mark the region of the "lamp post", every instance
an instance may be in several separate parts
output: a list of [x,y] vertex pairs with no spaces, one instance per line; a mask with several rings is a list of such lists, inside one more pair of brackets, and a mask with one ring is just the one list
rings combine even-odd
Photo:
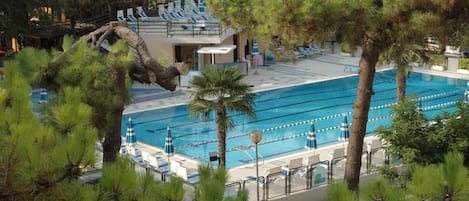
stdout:
[[255,144],[256,158],[256,162],[255,160],[256,166],[256,183],[257,197],[257,201],[259,201],[259,180],[258,163],[258,144],[262,139],[263,135],[262,131],[258,130],[254,130],[250,133],[249,137],[251,141]]
[[366,167],[367,169],[367,173],[370,173],[370,169],[369,171],[371,164],[371,153],[372,149],[371,151],[372,146],[371,143],[367,143],[366,145],[367,153],[367,163]]

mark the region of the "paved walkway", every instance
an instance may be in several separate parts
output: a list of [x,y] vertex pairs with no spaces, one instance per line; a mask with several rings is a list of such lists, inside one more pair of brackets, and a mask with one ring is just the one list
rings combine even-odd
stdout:
[[[345,66],[357,66],[360,57],[347,57],[334,54],[325,54],[323,55],[317,55],[309,59],[301,60],[296,63],[280,62],[266,66],[257,67],[257,74],[254,74],[254,68],[250,69],[244,81],[254,86],[254,91],[259,91],[321,81],[342,77],[356,75],[356,72],[348,71],[343,70]],[[178,92],[183,92],[169,97],[127,105],[123,113],[128,114],[163,107],[185,104],[189,101],[190,93],[186,88],[177,88]],[[259,176],[265,176],[265,171],[280,164],[284,164],[295,158],[303,158],[304,161],[309,156],[315,154],[320,154],[320,160],[331,160],[330,155],[335,149],[345,147],[345,144],[338,144],[320,148],[314,151],[305,151],[261,162],[259,166]],[[241,181],[245,176],[255,176],[255,170],[254,163],[240,167],[236,167],[229,170],[229,182]],[[415,71],[423,71],[434,74],[460,78],[469,80],[469,75],[458,74],[455,72],[444,72],[431,70],[421,67],[412,69]],[[172,161],[178,161],[185,166],[189,168],[197,168],[199,162],[185,157],[177,154],[169,159]],[[138,147],[150,153],[162,153],[161,149],[141,144]],[[368,137],[364,140],[369,143],[375,138],[373,137]],[[380,157],[379,162],[382,163],[382,157]]]

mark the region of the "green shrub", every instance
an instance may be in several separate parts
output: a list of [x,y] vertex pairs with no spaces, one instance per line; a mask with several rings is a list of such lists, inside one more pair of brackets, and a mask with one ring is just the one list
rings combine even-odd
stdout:
[[341,51],[345,53],[352,53],[355,49],[350,43],[346,42],[342,42],[340,45],[341,47]]
[[446,61],[445,63],[446,58],[445,55],[441,54],[435,54],[431,55],[431,63],[434,65],[445,65]]
[[459,69],[464,69],[469,70],[469,58],[460,58],[458,62]]

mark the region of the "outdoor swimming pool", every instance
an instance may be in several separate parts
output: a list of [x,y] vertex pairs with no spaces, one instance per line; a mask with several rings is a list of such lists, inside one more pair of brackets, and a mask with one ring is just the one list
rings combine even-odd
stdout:
[[[167,90],[160,87],[150,86],[144,86],[142,87],[134,87],[130,89],[130,93],[132,96],[132,103],[134,103],[163,98],[180,95],[183,93],[181,92],[172,92]],[[42,87],[41,89],[35,89],[31,92],[30,97],[32,101],[34,111],[38,111],[40,107],[41,95],[41,91],[43,91]],[[46,97],[48,97],[45,99],[48,99],[49,94],[47,93]]]
[[[307,141],[306,136],[310,128],[311,120],[315,123],[318,145],[319,147],[338,142],[343,115],[347,115],[349,124],[352,120],[352,106],[355,100],[358,76],[343,78],[267,91],[259,92],[255,102],[257,119],[253,120],[238,114],[230,114],[235,124],[235,129],[227,132],[227,167],[232,167],[254,162],[249,156],[254,156],[254,149],[240,150],[239,146],[248,146],[253,147],[253,143],[249,140],[248,133],[255,129],[263,130],[264,135],[263,139],[259,146],[259,154],[265,159],[271,157],[304,150]],[[187,105],[171,107],[125,115],[122,122],[122,135],[125,136],[128,117],[132,118],[137,141],[158,147],[164,147],[167,126],[170,127],[176,152],[201,161],[209,161],[209,152],[218,151],[217,134],[215,121],[205,122],[188,117]],[[411,73],[407,83],[407,94],[418,96],[422,101],[424,114],[429,117],[433,117],[442,110],[455,111],[455,102],[462,99],[467,80],[463,80],[418,73]],[[375,94],[372,99],[366,135],[370,135],[380,125],[388,125],[390,121],[390,106],[396,101],[396,94],[395,71],[390,70],[375,73],[374,90]]]

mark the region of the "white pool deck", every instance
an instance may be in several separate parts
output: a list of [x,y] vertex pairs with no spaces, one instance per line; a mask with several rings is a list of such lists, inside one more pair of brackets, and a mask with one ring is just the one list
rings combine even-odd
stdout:
[[[264,90],[327,80],[347,76],[357,75],[355,72],[343,70],[347,65],[358,66],[359,57],[349,57],[336,54],[325,54],[323,55],[316,55],[308,59],[300,60],[295,63],[287,62],[280,62],[257,68],[257,74],[254,74],[254,68],[251,68],[244,81],[254,86],[254,91]],[[157,108],[183,104],[187,103],[190,98],[190,93],[188,93],[186,88],[179,88],[176,90],[182,90],[186,94],[127,105],[123,114],[128,114]],[[304,157],[304,159],[309,155],[316,154],[320,154],[321,160],[330,160],[330,154],[336,149],[344,146],[344,144],[338,142],[337,144],[325,147],[321,147],[314,151],[308,150],[298,153],[287,155],[273,159],[260,162],[259,167],[259,176],[264,176],[264,171],[277,164],[279,161],[286,162],[294,158]],[[255,176],[255,168],[254,164],[250,164],[243,166],[229,169],[229,182],[241,181],[243,177],[250,176]],[[441,71],[429,70],[431,69],[414,67],[413,71],[422,71],[433,74],[465,79],[469,80],[469,75],[459,74],[455,72]],[[189,168],[196,168],[200,163],[177,153],[168,160],[175,161],[179,161],[185,166]],[[161,149],[137,143],[138,148],[145,150],[151,153],[157,152],[162,153]],[[367,137],[364,142],[371,142],[373,137]],[[276,163],[271,162],[276,161]]]

